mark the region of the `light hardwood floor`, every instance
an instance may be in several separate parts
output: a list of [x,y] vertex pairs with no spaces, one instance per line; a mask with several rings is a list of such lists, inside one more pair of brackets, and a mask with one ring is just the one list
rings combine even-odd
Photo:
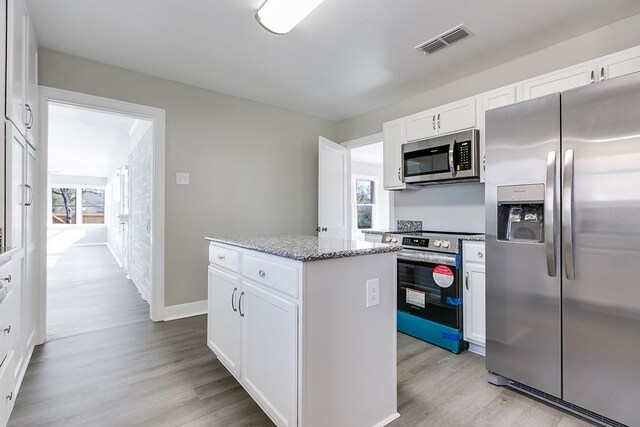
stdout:
[[[126,278],[105,247],[70,248],[60,256],[50,257],[49,280],[49,331],[47,344],[36,348],[10,420],[9,426],[180,426],[269,426],[273,424],[213,355],[206,345],[206,316],[201,316],[168,322],[153,323],[149,320],[148,305],[140,299],[134,286]],[[398,403],[401,416],[391,426],[588,426],[585,422],[507,389],[495,387],[487,383],[483,358],[470,353],[457,355],[402,334],[398,334]]]

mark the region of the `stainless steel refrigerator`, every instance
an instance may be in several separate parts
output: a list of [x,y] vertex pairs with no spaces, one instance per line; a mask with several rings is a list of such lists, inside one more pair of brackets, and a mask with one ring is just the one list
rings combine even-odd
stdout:
[[486,115],[486,269],[487,351],[486,364],[491,382],[514,387],[603,423],[640,426],[640,74],[634,74],[488,111]]

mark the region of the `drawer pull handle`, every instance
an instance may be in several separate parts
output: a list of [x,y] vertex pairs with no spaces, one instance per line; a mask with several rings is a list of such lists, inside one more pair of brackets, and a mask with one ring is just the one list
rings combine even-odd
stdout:
[[2,330],[8,334],[10,334],[11,330],[11,325],[8,325],[7,327]]
[[11,283],[12,279],[12,277],[13,276],[9,275],[7,277],[0,279],[2,281],[4,281],[8,283]]
[[477,254],[478,258],[483,258],[483,256],[484,256],[482,252],[478,252]]
[[10,401],[13,399],[13,392],[10,392],[7,396],[6,394],[6,399]]
[[264,278],[266,276],[266,272],[265,271],[261,269],[262,270],[259,270],[258,274],[260,278]]
[[226,257],[223,255],[218,255],[218,260],[222,260],[221,261],[225,259]]

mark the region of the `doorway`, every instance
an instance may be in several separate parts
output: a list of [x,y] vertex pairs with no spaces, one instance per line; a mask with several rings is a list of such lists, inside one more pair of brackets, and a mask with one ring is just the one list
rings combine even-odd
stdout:
[[[109,276],[109,280],[96,277],[95,282],[111,280],[131,289],[124,290],[147,302],[147,317],[154,321],[163,320],[164,297],[163,268],[164,242],[164,110],[55,89],[41,88],[42,136],[41,186],[46,189],[41,199],[42,236],[47,236],[47,251],[42,251],[41,267],[44,279],[41,297],[39,338],[42,343],[46,337],[47,291],[55,286],[61,276],[47,277],[47,271],[64,271],[66,284],[74,280],[64,268],[65,264],[81,273],[79,266],[89,268],[94,261],[98,270]],[[80,294],[80,278],[72,290]],[[62,321],[72,326],[72,321],[61,316]],[[94,305],[93,311],[98,314],[102,309]],[[94,288],[87,293],[100,293]],[[56,306],[56,300],[51,300],[52,308]],[[73,315],[67,310],[66,317]]]

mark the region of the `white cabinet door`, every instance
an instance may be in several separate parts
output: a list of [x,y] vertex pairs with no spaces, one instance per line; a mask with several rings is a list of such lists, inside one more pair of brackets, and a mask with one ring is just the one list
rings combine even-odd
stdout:
[[445,134],[459,131],[465,129],[476,127],[476,109],[475,98],[469,98],[446,105],[438,108],[437,113],[436,122],[438,134]]
[[347,239],[350,234],[349,196],[350,192],[350,158],[348,149],[323,137],[319,137],[318,217],[318,235],[324,237]]
[[23,216],[24,204],[26,200],[26,188],[24,185],[24,175],[26,142],[13,126],[6,124],[6,147],[7,169],[6,176],[8,181],[6,184],[6,195],[7,231],[7,246],[24,249],[24,221]]
[[26,128],[24,120],[25,114],[25,74],[26,60],[25,56],[26,48],[26,33],[27,15],[25,6],[23,0],[7,0],[7,39],[6,90],[6,116],[23,135],[26,135]]
[[35,334],[38,317],[38,312],[37,307],[39,307],[38,294],[39,273],[38,262],[38,248],[36,239],[37,231],[38,194],[36,193],[37,173],[37,157],[34,149],[29,147],[27,151],[26,174],[26,198],[25,202],[26,234],[26,239],[25,246],[26,250],[23,298],[24,303],[23,308],[24,312],[22,317],[23,327],[23,339],[27,350],[34,344]]
[[37,114],[38,104],[38,56],[37,45],[33,26],[29,18],[27,18],[26,30],[25,75],[25,98],[24,121],[26,129],[26,134],[27,142],[36,149],[38,141],[38,118]]
[[605,58],[600,61],[598,65],[598,80],[601,80],[618,77],[640,71],[640,47],[636,47]]
[[245,387],[279,426],[293,426],[297,424],[297,304],[279,297],[244,280],[243,291],[239,308],[243,316],[242,329],[242,381]]
[[404,119],[397,119],[383,124],[384,142],[383,140],[384,186],[384,190],[392,190],[405,189],[406,187],[402,179],[402,158],[401,147],[404,141]]
[[463,292],[464,312],[464,340],[484,346],[486,342],[485,323],[485,265],[477,263],[469,263],[465,265],[465,284]]
[[587,85],[595,82],[597,78],[596,73],[597,64],[593,62],[594,63],[582,64],[525,81],[523,84],[525,100],[531,99]]
[[486,128],[485,123],[485,112],[492,109],[512,104],[516,102],[517,98],[517,88],[516,84],[491,91],[478,96],[477,104],[478,118],[478,125],[480,136],[480,157],[481,161],[480,178],[480,182],[485,182],[485,164],[484,160],[485,150],[485,132]]
[[437,111],[433,109],[411,115],[405,118],[406,136],[402,142],[409,142],[421,140],[432,136],[437,135]]
[[208,314],[207,337],[208,345],[221,361],[236,378],[240,378],[241,317],[238,308],[238,302],[241,291],[241,282],[240,278],[209,266],[208,271]]

